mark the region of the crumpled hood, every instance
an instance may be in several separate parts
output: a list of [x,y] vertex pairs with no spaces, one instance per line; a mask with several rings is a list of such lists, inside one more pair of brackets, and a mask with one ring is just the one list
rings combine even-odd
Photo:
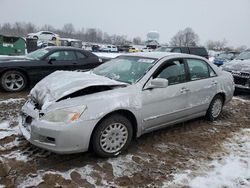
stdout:
[[235,60],[231,61],[223,65],[223,70],[232,71],[237,71],[250,73],[250,60]]
[[127,84],[113,80],[110,79],[105,77],[94,74],[90,72],[83,72],[63,71],[57,71],[53,73],[52,73],[36,84],[36,86],[31,90],[30,95],[32,99],[33,99],[41,105],[43,109],[50,105],[52,103],[58,100],[63,97],[90,86],[121,86],[125,85],[126,86]]

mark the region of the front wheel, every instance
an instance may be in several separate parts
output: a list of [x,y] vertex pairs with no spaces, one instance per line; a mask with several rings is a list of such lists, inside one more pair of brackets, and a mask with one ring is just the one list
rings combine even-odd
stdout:
[[1,85],[2,87],[5,91],[14,92],[20,91],[24,89],[27,85],[27,80],[26,76],[22,73],[18,71],[8,71],[4,73],[3,74],[1,77]]
[[211,102],[208,111],[207,109],[206,117],[209,121],[213,121],[217,119],[221,112],[223,107],[223,97],[220,95],[216,95]]
[[118,114],[115,114],[101,121],[98,126],[95,130],[91,141],[93,151],[99,156],[104,157],[114,157],[118,155],[127,148],[132,139],[133,131],[131,123],[127,118]]

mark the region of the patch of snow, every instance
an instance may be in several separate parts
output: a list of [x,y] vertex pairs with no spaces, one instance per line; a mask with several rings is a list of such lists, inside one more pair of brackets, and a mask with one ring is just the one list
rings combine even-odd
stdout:
[[[113,169],[113,173],[115,177],[130,176],[131,176],[135,173],[139,171],[141,171],[138,164],[132,160],[133,155],[127,154],[129,155],[121,156],[120,156],[116,158],[109,159],[108,162],[112,165]],[[133,163],[133,165],[130,164]]]
[[16,135],[20,134],[20,132],[18,128],[18,126],[12,127],[9,126],[9,122],[5,121],[5,122],[0,123],[0,140],[10,136],[12,135]]
[[174,174],[174,181],[170,183],[165,183],[164,186],[167,187],[171,185],[189,186],[193,188],[198,188],[203,187],[201,188],[220,187],[240,187],[245,188],[250,187],[250,129],[242,129],[239,133],[235,134],[232,138],[227,140],[223,145],[224,149],[229,153],[229,155],[219,159],[214,160],[209,164],[202,165],[202,168],[197,172],[193,172],[189,170],[183,173],[178,174]]
[[15,99],[11,98],[6,100],[1,100],[0,103],[1,104],[16,103],[25,101],[25,99],[23,98],[13,98]]
[[233,97],[234,100],[238,100],[245,103],[250,103],[250,100],[245,99],[238,97]]

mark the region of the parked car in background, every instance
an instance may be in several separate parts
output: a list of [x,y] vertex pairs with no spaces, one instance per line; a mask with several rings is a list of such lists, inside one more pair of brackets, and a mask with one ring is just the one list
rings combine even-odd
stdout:
[[58,153],[73,153],[86,151],[90,148],[98,155],[102,157],[113,157],[118,155],[127,148],[133,137],[138,137],[145,133],[178,123],[202,116],[212,121],[219,117],[222,107],[232,99],[234,91],[233,79],[231,74],[223,71],[202,58],[186,54],[148,52],[146,53],[135,53],[128,55],[123,55],[111,60],[88,72],[76,72],[60,71],[53,73],[42,80],[31,90],[29,99],[22,108],[22,117],[23,121],[20,128],[26,139],[31,143],[39,147]]
[[36,33],[30,33],[26,36],[29,38],[33,38],[38,39],[38,40],[47,42],[48,41],[55,40],[60,37],[59,36],[59,35],[49,31],[40,31]]
[[16,56],[0,58],[0,87],[6,91],[20,91],[27,87],[27,86],[32,85],[51,73],[57,70],[88,70],[94,68],[102,63],[102,59],[98,57],[92,53],[78,48],[68,47],[45,47],[47,48],[40,49],[28,54],[25,56]]
[[175,47],[163,46],[161,47],[156,49],[155,51],[162,52],[170,52],[183,53],[197,55],[203,57],[207,59],[209,59],[209,56],[207,51],[206,48],[202,47]]
[[116,46],[112,45],[105,45],[99,48],[100,53],[101,52],[118,52],[118,48]]
[[232,61],[235,57],[239,55],[239,52],[233,51],[227,51],[229,52],[223,52],[218,55],[218,57],[217,55],[213,61],[214,64],[218,66],[220,66],[227,62]]
[[153,49],[148,47],[145,47],[140,50],[143,52],[149,52],[153,51]]
[[117,46],[119,52],[128,52],[130,47],[133,47],[130,45],[120,45],[122,46]]
[[237,91],[241,91],[250,92],[250,50],[248,50],[241,53],[233,60],[229,62],[224,64],[222,67],[222,69],[229,72],[233,75],[236,89]]
[[128,52],[130,53],[139,52],[140,50],[134,47],[129,47]]

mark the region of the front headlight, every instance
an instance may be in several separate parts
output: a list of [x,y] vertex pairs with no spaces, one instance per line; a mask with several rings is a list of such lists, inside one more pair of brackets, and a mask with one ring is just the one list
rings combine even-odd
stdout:
[[71,123],[78,120],[84,112],[85,111],[87,107],[85,105],[83,106],[79,106],[66,108],[54,110],[55,111],[50,111],[43,116],[42,115],[41,120],[44,120],[52,122],[60,122]]

